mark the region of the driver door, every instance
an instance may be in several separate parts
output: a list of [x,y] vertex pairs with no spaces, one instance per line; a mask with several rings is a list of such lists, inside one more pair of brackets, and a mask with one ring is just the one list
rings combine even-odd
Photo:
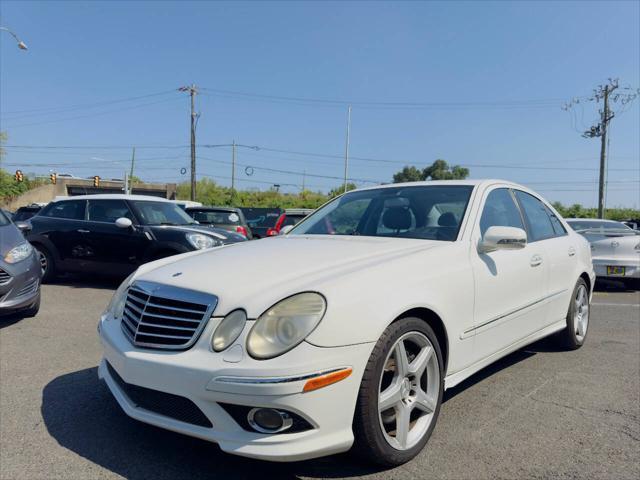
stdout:
[[475,335],[474,358],[478,361],[495,354],[536,331],[540,323],[539,316],[544,314],[543,302],[546,265],[544,261],[546,253],[541,242],[529,243],[523,248],[515,250],[498,250],[485,253],[481,252],[477,248],[484,233],[490,226],[503,226],[516,227],[526,231],[522,215],[510,189],[506,188],[495,188],[487,192],[479,221],[474,227],[470,254],[475,286],[474,322],[473,327],[464,332],[465,336]]
[[142,261],[146,249],[150,241],[140,229],[118,227],[115,223],[117,219],[122,217],[130,219],[134,225],[138,223],[125,201],[115,200],[89,200],[87,215],[87,228],[89,232],[85,234],[94,252],[94,260],[96,269],[102,273],[114,275],[125,275],[132,272]]

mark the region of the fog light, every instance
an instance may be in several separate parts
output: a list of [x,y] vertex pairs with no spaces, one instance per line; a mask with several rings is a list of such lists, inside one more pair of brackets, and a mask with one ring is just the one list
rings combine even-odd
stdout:
[[247,415],[247,420],[250,426],[255,430],[262,433],[276,433],[284,431],[290,428],[293,422],[291,416],[286,412],[268,408],[252,408]]

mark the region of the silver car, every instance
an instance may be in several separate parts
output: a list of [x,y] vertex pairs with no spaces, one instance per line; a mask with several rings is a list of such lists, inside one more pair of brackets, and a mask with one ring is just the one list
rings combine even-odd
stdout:
[[637,288],[640,281],[640,231],[632,229],[623,223],[611,220],[570,218],[566,220],[573,229],[584,236],[590,242],[594,268],[598,278],[614,279],[623,281],[628,287]]
[[[21,231],[4,213],[0,211],[0,315],[16,313],[26,317],[34,316],[38,313],[40,305],[40,283],[42,271],[38,258],[34,249],[25,239]],[[21,224],[21,228],[28,228],[27,224]]]

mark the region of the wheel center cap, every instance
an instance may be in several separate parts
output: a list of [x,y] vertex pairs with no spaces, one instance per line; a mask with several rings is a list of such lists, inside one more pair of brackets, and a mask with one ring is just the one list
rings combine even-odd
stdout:
[[408,378],[404,378],[402,382],[401,389],[401,393],[402,397],[406,399],[409,395],[411,390],[411,382]]

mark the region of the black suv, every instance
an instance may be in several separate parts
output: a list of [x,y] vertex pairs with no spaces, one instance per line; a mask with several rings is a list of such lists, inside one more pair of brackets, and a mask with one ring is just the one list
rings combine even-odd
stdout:
[[108,275],[123,276],[135,270],[140,264],[172,255],[247,240],[241,235],[219,229],[201,226],[174,203],[161,198],[132,195],[106,194],[79,196],[50,203],[29,221],[31,229],[26,238],[37,250],[43,273],[43,281],[51,280],[58,272],[88,272]]

